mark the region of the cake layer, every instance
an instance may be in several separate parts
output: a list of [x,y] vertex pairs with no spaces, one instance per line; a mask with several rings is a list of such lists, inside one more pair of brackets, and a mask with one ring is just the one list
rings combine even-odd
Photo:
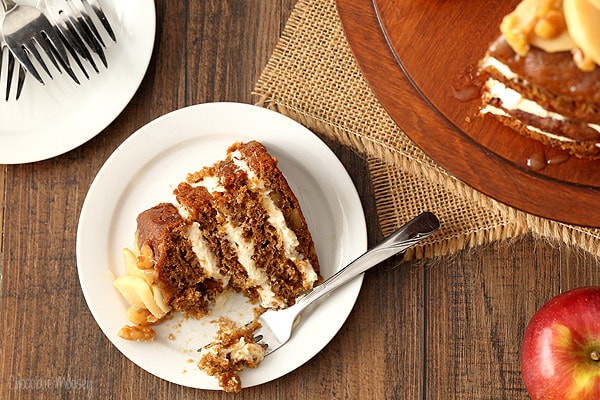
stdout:
[[504,124],[527,136],[580,157],[593,158],[600,157],[600,95],[600,83],[593,80],[600,78],[599,71],[589,72],[581,71],[574,63],[571,54],[567,52],[548,53],[532,46],[525,56],[516,54],[501,35],[494,43],[480,63],[480,74],[488,78],[482,88],[482,114],[492,114]]
[[548,53],[532,46],[525,56],[517,55],[501,35],[490,47],[488,53],[480,65],[481,72],[503,83],[508,87],[515,89],[525,98],[533,100],[546,109],[563,115],[572,118],[600,124],[600,68],[590,72],[580,70],[574,62],[570,52]]
[[161,203],[139,214],[137,221],[137,242],[139,247],[148,246],[152,253],[152,261],[153,267],[147,270],[155,275],[153,283],[156,290],[161,290],[167,303],[174,309],[196,317],[204,315],[208,312],[208,306],[215,296],[223,291],[223,284],[211,277],[205,269],[205,263],[198,258],[188,237],[188,233],[191,223],[183,219],[174,205],[169,203]]

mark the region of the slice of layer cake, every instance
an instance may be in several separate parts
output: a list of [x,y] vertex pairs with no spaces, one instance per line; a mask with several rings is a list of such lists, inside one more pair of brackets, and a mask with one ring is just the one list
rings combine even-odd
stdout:
[[[154,338],[149,326],[159,321],[171,312],[177,311],[193,317],[201,317],[210,313],[210,308],[219,294],[229,291],[241,292],[261,309],[278,309],[290,306],[319,280],[319,265],[313,242],[298,201],[277,165],[277,159],[271,156],[262,144],[254,141],[246,143],[236,143],[228,148],[226,158],[189,175],[174,191],[175,200],[158,204],[138,214],[134,250],[124,249],[126,274],[114,280],[114,284],[131,306],[126,313],[134,325],[125,327],[119,334],[126,339],[145,340]],[[228,357],[222,358],[216,374],[227,387],[239,388],[236,370],[241,366],[256,366],[258,357],[255,344],[249,339],[246,328],[241,327],[238,335],[228,324],[218,341],[223,349],[225,334],[235,339],[246,338],[242,347],[237,341],[235,353],[240,356],[234,362]],[[205,360],[202,366],[205,371],[212,371]],[[243,362],[242,354],[248,354],[251,358]],[[225,348],[217,354],[231,354]],[[228,369],[222,365],[231,362]]]
[[487,78],[482,90],[482,114],[490,114],[519,133],[580,157],[600,158],[600,69],[598,69],[600,44],[600,7],[594,0],[525,0],[502,20],[500,37],[491,45],[479,65],[479,73]]

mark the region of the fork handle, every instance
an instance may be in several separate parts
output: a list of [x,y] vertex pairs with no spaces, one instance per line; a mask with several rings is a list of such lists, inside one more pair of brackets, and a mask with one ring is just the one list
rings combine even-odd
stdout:
[[338,288],[362,273],[394,255],[399,253],[411,247],[432,234],[439,228],[440,224],[438,218],[432,213],[428,212],[424,212],[411,220],[402,226],[384,240],[374,247],[363,254],[348,265],[314,288],[292,306],[299,313],[306,307],[318,299]]

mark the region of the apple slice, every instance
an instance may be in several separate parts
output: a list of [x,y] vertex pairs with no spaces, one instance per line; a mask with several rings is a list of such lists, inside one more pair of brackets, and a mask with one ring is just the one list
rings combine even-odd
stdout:
[[155,286],[152,286],[153,296],[155,301],[158,306],[165,314],[169,312],[172,309],[166,302],[162,291]]
[[582,50],[586,57],[591,58],[596,64],[600,64],[600,22],[600,8],[597,4],[600,0],[595,0],[593,5],[591,0],[564,0],[563,5],[565,20],[571,37],[574,43]]
[[169,307],[164,302],[161,294],[159,297],[161,306],[159,306],[152,289],[144,279],[137,276],[129,275],[118,277],[113,283],[114,285],[130,305],[135,307],[148,309],[155,317],[159,319],[165,316],[167,311],[164,309]]
[[144,271],[137,267],[137,257],[130,249],[124,248],[122,252],[124,260],[126,273],[128,275],[136,276],[143,279],[146,279]]

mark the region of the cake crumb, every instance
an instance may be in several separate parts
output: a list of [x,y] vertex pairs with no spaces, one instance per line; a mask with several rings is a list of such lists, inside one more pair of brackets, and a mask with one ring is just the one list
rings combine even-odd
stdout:
[[245,368],[256,368],[264,357],[265,348],[254,340],[254,331],[260,326],[256,320],[245,326],[239,327],[230,319],[224,317],[219,320],[219,327],[214,341],[201,349],[200,359],[197,364],[200,369],[209,375],[217,378],[220,385],[224,391],[236,393],[241,391],[241,382],[238,372]]

